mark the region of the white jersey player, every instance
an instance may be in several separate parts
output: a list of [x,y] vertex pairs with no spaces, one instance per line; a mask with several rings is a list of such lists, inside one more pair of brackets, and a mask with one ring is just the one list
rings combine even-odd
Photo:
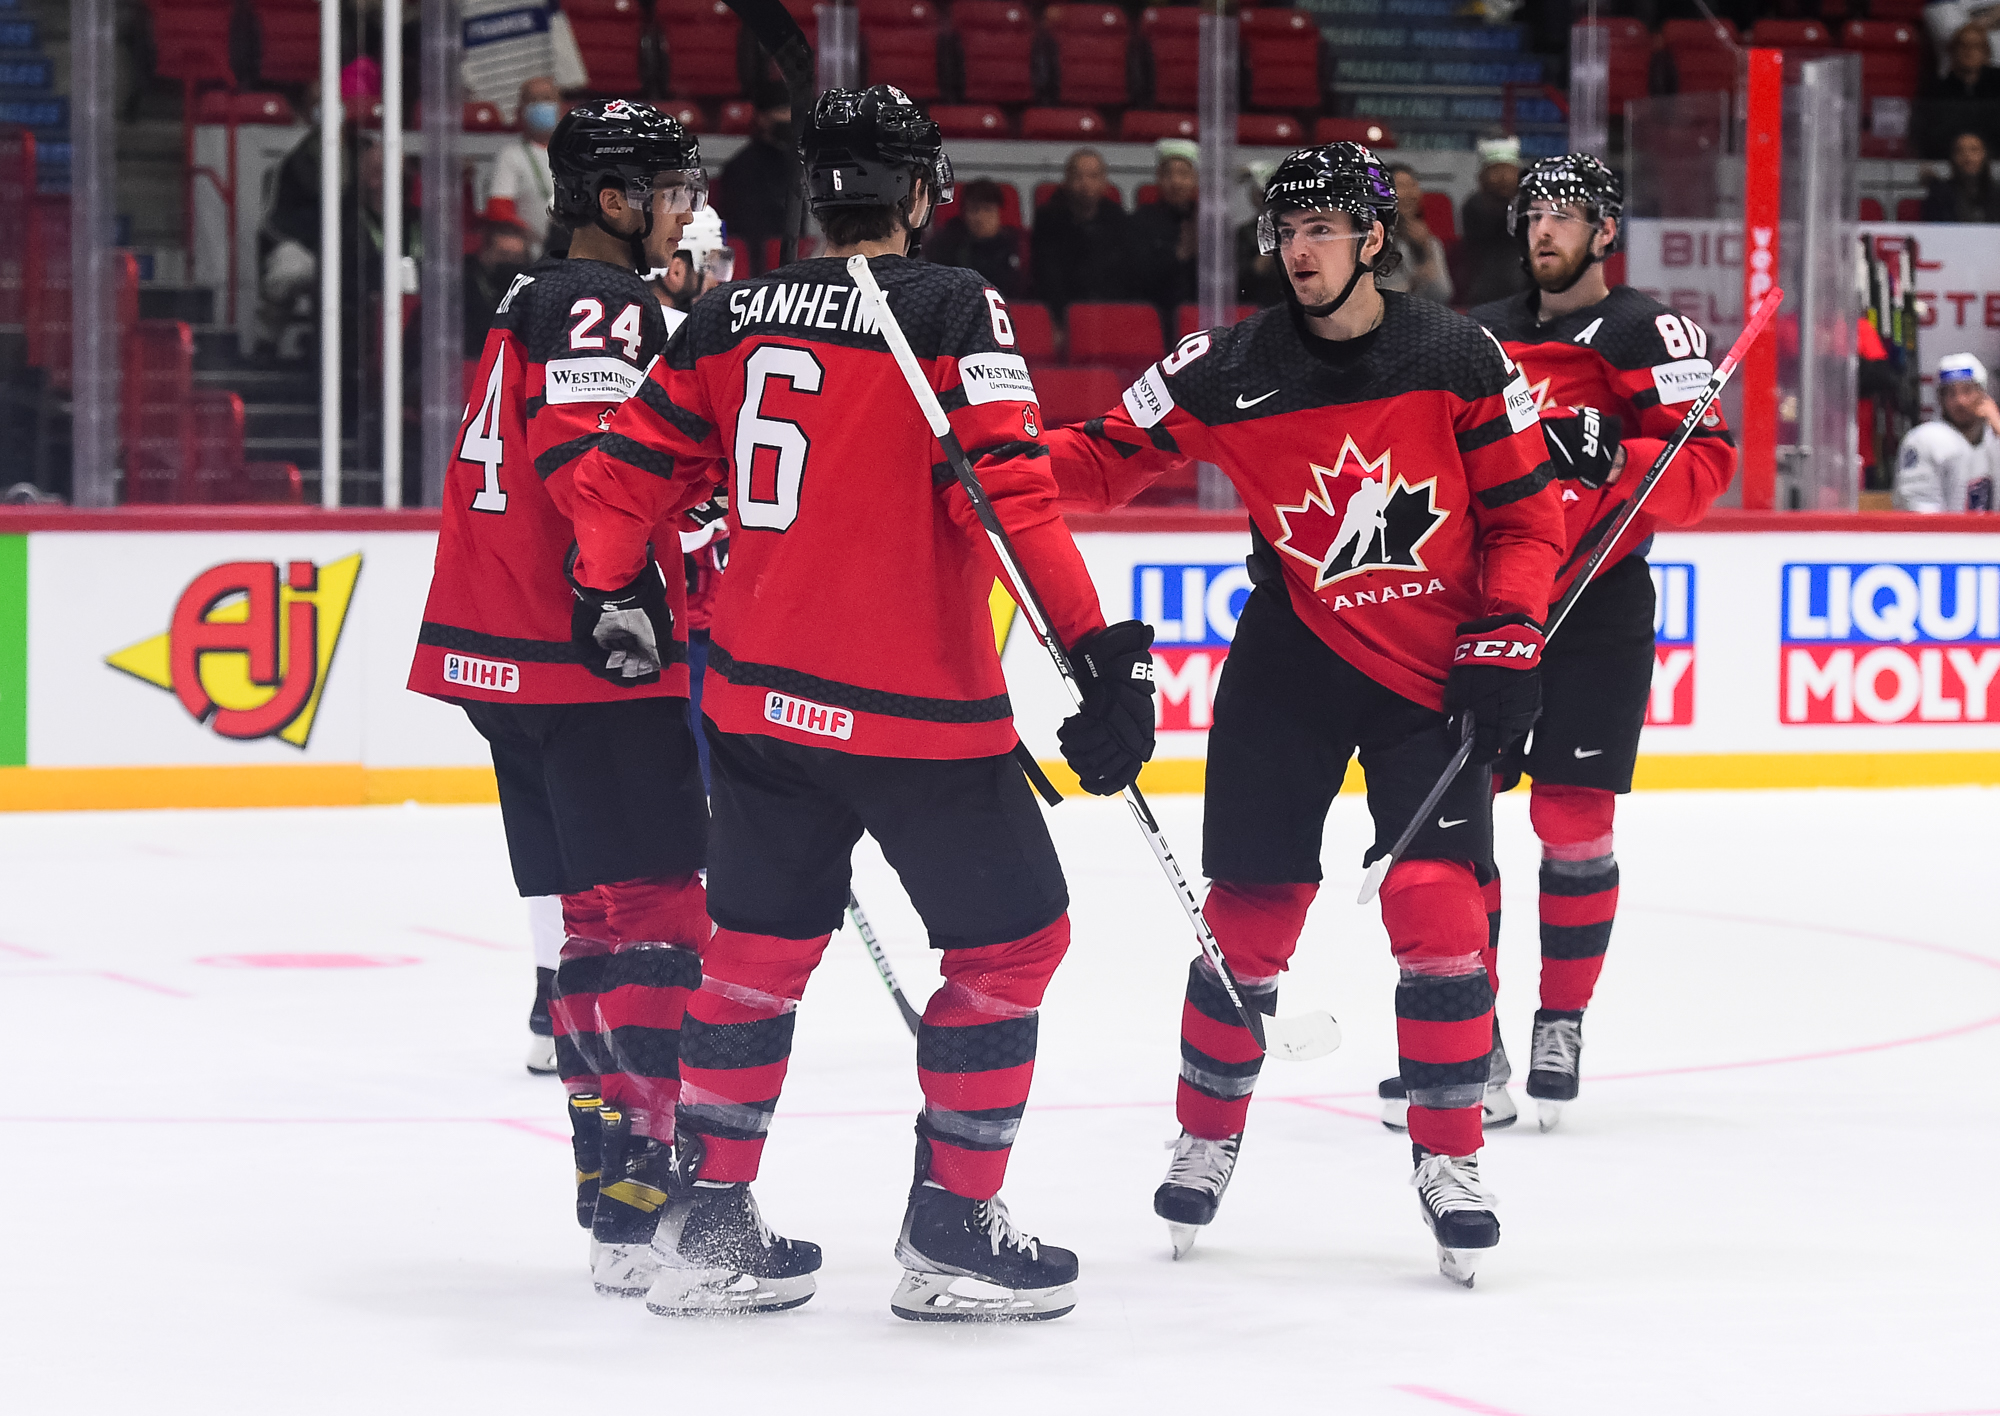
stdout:
[[2000,490],[2000,411],[1989,391],[1987,370],[1977,357],[1968,353],[1951,355],[1941,360],[1938,373],[1939,419],[1916,426],[1904,437],[1899,454],[1894,496],[1896,509],[1928,513],[1996,511],[1996,490]]

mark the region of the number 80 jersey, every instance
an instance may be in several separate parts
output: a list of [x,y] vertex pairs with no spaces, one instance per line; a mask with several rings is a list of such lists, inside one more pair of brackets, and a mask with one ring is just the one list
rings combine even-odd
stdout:
[[673,527],[652,527],[651,541],[667,548],[674,572],[665,576],[677,636],[666,671],[654,686],[623,688],[593,677],[575,656],[569,639],[572,593],[563,566],[574,535],[572,474],[579,459],[602,439],[612,414],[643,382],[645,369],[666,345],[666,328],[659,304],[635,272],[595,260],[546,260],[519,276],[495,313],[476,373],[467,383],[467,406],[445,479],[442,522],[434,573],[408,687],[418,692],[453,700],[524,703],[585,702],[634,697],[687,695],[683,585]]

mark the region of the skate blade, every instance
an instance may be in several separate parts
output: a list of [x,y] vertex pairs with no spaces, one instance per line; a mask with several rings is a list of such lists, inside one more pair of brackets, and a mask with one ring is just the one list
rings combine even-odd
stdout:
[[1559,1125],[1565,1103],[1548,1099],[1538,1099],[1537,1105],[1539,1130],[1544,1133],[1552,1131]]
[[1409,1104],[1406,1098],[1383,1098],[1382,1103],[1382,1123],[1387,1129],[1400,1134],[1408,1131],[1407,1117]]
[[649,1245],[603,1244],[593,1240],[592,1269],[593,1285],[597,1293],[605,1297],[632,1298],[645,1296],[655,1282],[660,1267]]
[[554,1038],[531,1035],[531,1044],[525,1060],[526,1071],[534,1075],[555,1075],[558,1069]]
[[1461,1286],[1469,1289],[1473,1287],[1479,1262],[1489,1250],[1479,1249],[1450,1248],[1439,1244],[1437,1251],[1440,1272],[1444,1277]]
[[1068,1314],[1075,1305],[1074,1285],[1065,1284],[1045,1289],[1009,1289],[967,1276],[906,1271],[891,1300],[891,1310],[897,1317],[920,1322],[995,1322],[1049,1320]]
[[1178,1261],[1186,1256],[1193,1248],[1202,1230],[1202,1226],[1168,1222],[1168,1227],[1174,1260]]
[[1488,1087],[1483,1099],[1482,1114],[1482,1125],[1485,1130],[1505,1129],[1515,1124],[1519,1115],[1517,1105],[1504,1087]]
[[661,1269],[645,1299],[648,1312],[663,1316],[710,1316],[782,1311],[800,1306],[813,1296],[817,1288],[812,1273],[786,1278],[762,1278],[725,1269]]

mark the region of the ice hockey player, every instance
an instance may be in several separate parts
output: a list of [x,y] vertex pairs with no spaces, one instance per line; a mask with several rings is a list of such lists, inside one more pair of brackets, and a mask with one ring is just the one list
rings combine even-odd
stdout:
[[[1592,997],[1612,930],[1620,880],[1612,839],[1616,796],[1629,792],[1655,664],[1655,590],[1645,555],[1655,528],[1697,522],[1731,481],[1737,461],[1720,409],[1711,408],[1549,644],[1543,672],[1543,707],[1531,739],[1515,745],[1495,775],[1500,791],[1531,777],[1530,818],[1540,842],[1540,1006],[1535,1015],[1526,1088],[1546,1132],[1578,1093],[1582,1016]],[[1509,218],[1532,284],[1527,292],[1473,310],[1521,368],[1536,398],[1564,512],[1568,544],[1550,604],[1565,595],[1712,374],[1707,333],[1699,324],[1630,288],[1608,288],[1603,261],[1621,240],[1622,184],[1594,156],[1571,154],[1537,161],[1522,179]],[[1487,1115],[1504,1124],[1516,1115],[1505,1085],[1511,1070],[1496,1027]],[[1501,884],[1496,874],[1487,882],[1488,974],[1496,987]],[[1383,1084],[1384,1120],[1399,1129],[1406,1101],[1395,1078]]]
[[[905,1270],[891,1310],[917,1322],[1058,1317],[1073,1307],[1077,1257],[1018,1230],[998,1194],[1029,1091],[1042,994],[1069,941],[1066,883],[1024,771],[990,625],[989,592],[1001,568],[841,259],[865,254],[967,448],[1034,450],[1041,416],[1004,300],[974,273],[904,258],[952,182],[936,126],[895,88],[825,92],[800,137],[809,200],[827,240],[827,257],[795,263],[705,299],[578,473],[581,595],[624,584],[643,561],[648,528],[727,478],[732,559],[716,598],[704,705],[714,790],[708,903],[718,925],[685,1026],[678,1157],[689,1200],[658,1232],[663,1264],[647,1305],[659,1313],[784,1309],[812,1296],[819,1248],[773,1235],[750,1194],[788,1063],[796,1006],[847,901],[851,849],[864,830],[877,840],[923,918],[944,975],[919,1028],[916,1171],[895,1253]],[[1057,489],[1044,460],[1010,459],[985,487],[1086,681],[1086,706],[1063,726],[1064,751],[1089,790],[1110,794],[1133,782],[1154,741],[1149,628],[1133,621],[1106,627],[1080,557],[1056,511]]]
[[[1527,386],[1482,329],[1433,302],[1375,289],[1374,275],[1392,270],[1396,199],[1390,175],[1365,146],[1340,142],[1293,153],[1271,175],[1258,238],[1288,276],[1288,301],[1228,329],[1193,334],[1138,380],[1107,415],[1045,437],[1068,506],[1114,507],[1187,457],[1218,464],[1231,478],[1251,515],[1253,582],[1218,690],[1209,742],[1203,846],[1207,917],[1238,980],[1268,1013],[1319,883],[1323,820],[1358,749],[1377,835],[1367,860],[1386,852],[1455,755],[1465,714],[1475,727],[1474,756],[1381,888],[1382,914],[1400,971],[1395,1005],[1419,1195],[1446,1273],[1468,1283],[1481,1252],[1498,1242],[1498,1223],[1479,1176],[1480,1108],[1491,1030],[1479,872],[1490,857],[1489,765],[1534,719],[1545,596],[1560,555],[1561,522]],[[1205,962],[1190,966],[1177,1108],[1183,1131],[1155,1203],[1182,1254],[1214,1215],[1235,1163],[1261,1058]],[[1011,463],[998,453],[983,465],[997,473]]]
[[[591,1230],[593,1275],[600,1291],[641,1294],[651,1282],[651,1238],[669,1179],[680,1022],[710,929],[698,874],[704,860],[707,814],[685,711],[686,654],[671,620],[681,583],[675,522],[648,527],[624,581],[589,614],[573,594],[563,568],[574,539],[574,469],[667,340],[658,305],[639,272],[664,264],[706,189],[697,143],[677,122],[645,105],[616,99],[573,108],[551,135],[552,220],[572,233],[568,259],[541,261],[518,278],[494,315],[445,487],[442,532],[409,687],[459,704],[491,746],[515,882],[523,896],[561,895],[564,936],[549,1009],[576,1144],[579,1221]],[[647,667],[574,631],[577,619],[612,643],[620,633],[646,640]],[[663,580],[648,546],[663,542],[672,572]]]
[[668,336],[676,332],[695,302],[734,276],[734,253],[726,243],[724,223],[713,207],[705,207],[693,214],[668,264],[650,271],[647,275],[661,306]]

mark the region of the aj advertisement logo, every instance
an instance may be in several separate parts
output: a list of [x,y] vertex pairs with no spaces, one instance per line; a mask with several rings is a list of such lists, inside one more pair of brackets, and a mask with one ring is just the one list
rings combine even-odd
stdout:
[[303,750],[307,745],[362,564],[358,553],[320,566],[309,561],[225,563],[206,570],[187,585],[174,608],[167,631],[108,655],[106,665],[173,694],[188,715],[226,739],[249,740],[272,737]]

